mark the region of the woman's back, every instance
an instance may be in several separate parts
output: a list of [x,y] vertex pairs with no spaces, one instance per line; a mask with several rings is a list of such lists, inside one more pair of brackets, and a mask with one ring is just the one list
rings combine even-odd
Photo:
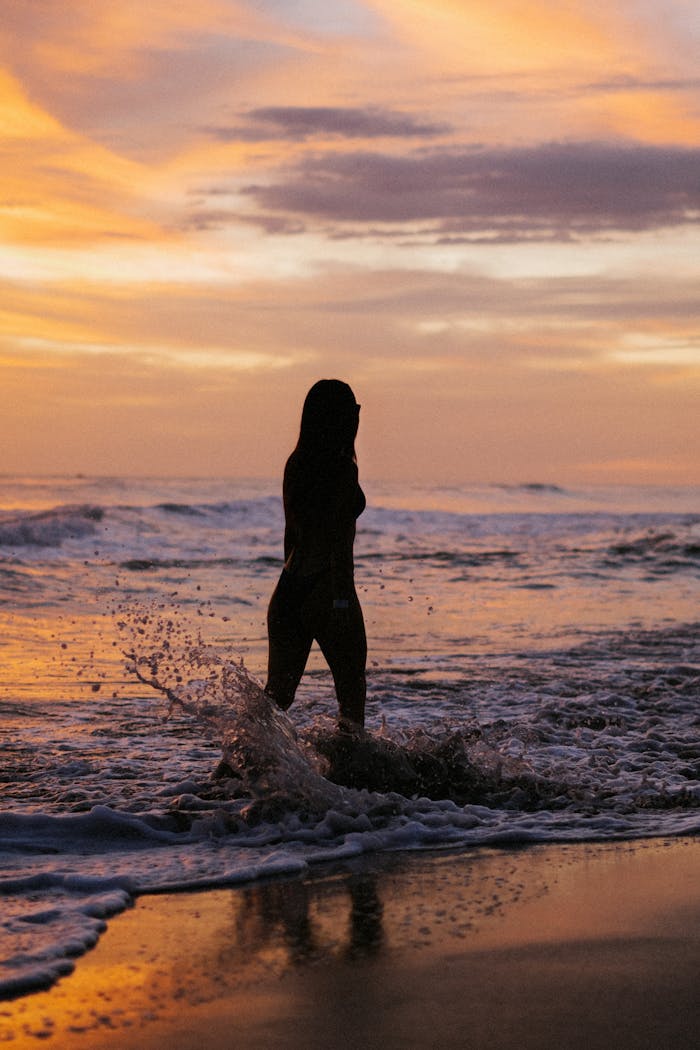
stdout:
[[284,474],[283,495],[285,514],[285,566],[289,572],[305,576],[330,568],[332,564],[352,574],[352,551],[355,534],[355,521],[364,509],[366,501],[358,482],[357,466],[351,458],[345,455],[330,458],[324,461],[304,454],[296,449],[288,459]]

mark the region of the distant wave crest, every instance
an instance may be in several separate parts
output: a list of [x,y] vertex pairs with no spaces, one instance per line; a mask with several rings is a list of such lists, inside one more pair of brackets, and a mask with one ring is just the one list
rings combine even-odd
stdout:
[[513,484],[503,484],[495,486],[503,490],[529,493],[556,494],[566,494],[568,490],[554,483],[532,482],[527,483]]
[[663,575],[677,570],[700,565],[700,539],[690,534],[684,536],[670,530],[661,531],[649,530],[640,535],[626,537],[611,545],[606,552],[606,562],[608,566],[628,564],[635,564],[646,566],[653,575]]
[[104,511],[101,507],[89,505],[56,507],[48,511],[17,513],[0,521],[0,546],[16,547],[21,546],[56,547],[61,545],[64,540],[79,538],[95,533],[96,525],[104,518]]

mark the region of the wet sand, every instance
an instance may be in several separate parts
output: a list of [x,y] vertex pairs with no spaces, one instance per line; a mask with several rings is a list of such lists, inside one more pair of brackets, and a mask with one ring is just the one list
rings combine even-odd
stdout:
[[75,972],[49,991],[0,1005],[0,1046],[92,1050],[186,1050],[358,1048],[428,1048],[673,1050],[694,1045],[700,1025],[700,838],[642,842],[495,849],[450,853],[384,855],[313,872],[305,878],[197,893],[141,897],[129,912],[113,919],[95,950],[77,961]]

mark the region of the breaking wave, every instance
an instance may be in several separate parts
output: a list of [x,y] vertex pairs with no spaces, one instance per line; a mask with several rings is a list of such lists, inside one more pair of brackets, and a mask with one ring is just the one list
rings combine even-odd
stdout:
[[639,535],[627,537],[610,545],[606,553],[605,562],[606,567],[613,568],[626,564],[639,566],[654,574],[665,574],[684,569],[700,568],[700,537],[692,525],[689,532],[683,535],[675,531],[650,529]]
[[66,539],[79,539],[95,533],[97,524],[103,520],[104,510],[97,506],[83,505],[85,506],[65,506],[39,512],[27,512],[0,519],[0,546],[14,547],[23,546],[48,547],[59,547]]

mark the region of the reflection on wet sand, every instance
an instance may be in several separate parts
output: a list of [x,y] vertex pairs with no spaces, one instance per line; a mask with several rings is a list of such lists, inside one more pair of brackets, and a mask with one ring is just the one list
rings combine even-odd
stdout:
[[294,966],[309,962],[318,962],[324,955],[338,954],[347,959],[366,958],[379,953],[384,939],[382,920],[383,908],[378,892],[377,876],[372,873],[355,873],[340,881],[349,898],[347,928],[344,934],[338,931],[338,943],[334,944],[324,931],[322,918],[313,916],[314,884],[302,881],[260,884],[242,891],[236,917],[236,949],[245,958],[249,958],[271,942],[283,945],[286,951],[288,964]]
[[199,1048],[339,1047],[469,1047],[496,1050],[562,1045],[590,1050],[610,1044],[594,1037],[614,1025],[627,1033],[615,1041],[619,1048],[670,1045],[697,1021],[695,975],[700,964],[700,917],[697,910],[697,838],[634,843],[557,846],[420,855],[384,855],[290,880],[280,879],[241,888],[140,898],[130,911],[113,920],[96,950],[78,961],[75,972],[50,991],[0,1005],[0,1043],[16,1050],[49,1045],[62,1050],[191,1050]]
[[144,1031],[171,1022],[176,1013],[219,1001],[236,1002],[237,1017],[250,1016],[260,992],[285,988],[295,974],[313,973],[312,984],[338,971],[340,978],[339,997],[351,971],[389,957],[396,960],[401,952],[440,951],[446,937],[454,949],[483,921],[489,921],[519,902],[545,892],[545,884],[536,868],[519,878],[517,858],[526,854],[479,849],[468,854],[378,855],[319,870],[297,879],[278,879],[237,888],[195,893],[141,897],[132,910],[114,919],[95,950],[77,961],[75,972],[50,991],[0,1005],[0,1020],[16,1038],[30,1040],[71,1032],[76,1050],[92,1048],[94,1039],[110,1038],[109,1033]]

